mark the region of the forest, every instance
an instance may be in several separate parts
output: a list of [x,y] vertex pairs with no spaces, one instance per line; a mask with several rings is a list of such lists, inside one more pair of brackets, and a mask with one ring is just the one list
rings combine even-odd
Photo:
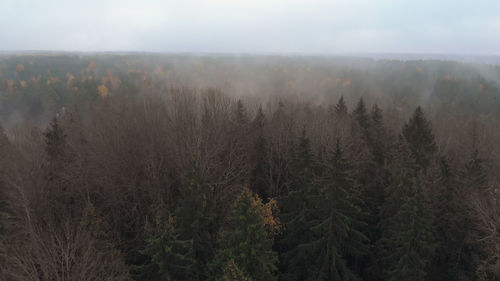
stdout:
[[500,65],[436,60],[401,60],[324,56],[190,55],[136,53],[37,53],[0,55],[0,280],[109,281],[135,280],[292,281],[354,280],[393,281],[500,280]]

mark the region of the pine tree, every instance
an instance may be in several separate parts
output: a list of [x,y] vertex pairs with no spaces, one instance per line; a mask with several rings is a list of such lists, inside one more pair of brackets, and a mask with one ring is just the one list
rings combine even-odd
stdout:
[[167,281],[188,280],[198,280],[196,274],[196,261],[194,260],[192,240],[184,240],[180,239],[180,235],[175,228],[172,217],[169,222],[162,224],[162,228],[158,234],[148,240],[146,248],[140,253],[150,258],[150,262],[138,268],[139,273],[136,276],[136,280],[163,280]]
[[467,278],[472,279],[477,278],[476,273],[477,269],[485,255],[477,238],[482,236],[478,229],[477,225],[479,223],[471,210],[470,201],[470,197],[487,195],[489,190],[488,183],[488,177],[483,165],[483,159],[480,157],[478,148],[474,144],[470,158],[461,172],[460,187],[461,197],[461,201],[466,212],[463,224],[462,225],[465,237],[460,249],[460,265],[463,273]]
[[376,103],[372,108],[371,117],[371,131],[370,135],[372,136],[371,141],[369,145],[375,161],[379,166],[384,166],[388,151],[388,147],[390,144],[390,142],[387,131],[383,123],[382,116],[382,111]]
[[434,270],[432,276],[432,280],[442,280],[446,281],[459,280],[463,273],[465,266],[462,253],[463,244],[467,233],[467,218],[465,205],[459,194],[459,188],[455,173],[450,166],[447,159],[441,156],[440,163],[440,171],[438,181],[436,201],[436,254],[433,263]]
[[54,118],[44,133],[45,141],[45,150],[48,157],[49,162],[54,164],[63,160],[67,153],[66,133],[59,123],[58,118]]
[[241,100],[238,100],[236,105],[236,109],[234,113],[234,119],[236,124],[240,126],[246,126],[249,122],[249,120],[246,109]]
[[314,235],[311,229],[313,225],[317,224],[317,219],[315,216],[313,202],[311,202],[310,197],[318,194],[317,190],[317,186],[314,181],[314,175],[313,171],[316,165],[309,140],[304,130],[294,151],[291,167],[293,177],[290,191],[281,201],[281,206],[282,220],[284,224],[285,230],[279,242],[279,246],[281,257],[280,259],[283,273],[281,277],[285,280],[306,280],[314,266],[313,258],[304,246],[314,240]]
[[353,112],[353,116],[354,118],[365,134],[367,134],[370,126],[370,119],[366,109],[365,102],[364,104],[363,98],[360,98]]
[[215,254],[215,235],[217,230],[216,221],[216,210],[215,201],[211,187],[193,171],[187,175],[187,186],[181,192],[181,199],[178,207],[175,213],[176,227],[179,234],[179,238],[183,240],[191,240],[193,245],[193,254],[196,264],[194,271],[197,280],[206,280],[208,272],[208,264],[212,261]]
[[352,266],[354,260],[367,253],[367,244],[368,240],[360,230],[364,227],[361,208],[362,203],[354,182],[350,177],[350,166],[344,158],[339,142],[337,142],[336,149],[322,180],[322,188],[320,194],[316,197],[317,209],[320,218],[317,225],[311,227],[317,239],[305,247],[310,248],[314,255],[317,271],[312,271],[307,280],[359,280],[357,274]]
[[234,260],[230,260],[224,269],[224,274],[221,279],[221,281],[251,281],[253,280],[248,277],[247,277],[235,263]]
[[342,116],[346,116],[348,113],[348,109],[345,103],[344,97],[342,96],[341,96],[338,101],[334,108],[334,112],[338,117]]
[[419,168],[409,145],[402,139],[396,155],[390,169],[391,177],[385,192],[385,201],[381,210],[381,220],[380,225],[382,232],[382,238],[377,242],[378,253],[381,263],[380,267],[384,269],[385,280],[427,280],[428,267],[433,255],[433,218],[428,201],[418,182],[417,174]]
[[266,138],[264,134],[263,129],[265,122],[265,117],[260,106],[257,115],[252,123],[253,133],[256,137],[254,144],[254,163],[255,163],[250,175],[250,187],[252,191],[259,195],[259,197],[265,200],[270,196],[269,183],[268,184],[269,174],[269,166],[267,156],[267,143]]
[[425,197],[420,187],[415,184],[408,188],[408,194],[402,198],[403,204],[396,214],[392,219],[392,224],[390,230],[393,234],[391,243],[393,252],[388,258],[392,262],[388,265],[387,272],[387,280],[392,281],[408,280],[409,281],[423,281],[428,280],[427,275],[429,266],[433,256],[434,249],[432,233],[433,233],[432,226],[433,222],[431,213]]
[[[222,249],[218,253],[219,264],[225,265],[229,262],[230,269],[232,273],[240,278],[249,278],[252,280],[277,280],[276,274],[278,258],[276,253],[272,249],[274,241],[270,231],[266,225],[266,210],[266,206],[258,196],[253,195],[249,189],[245,188],[238,197],[234,204],[231,216],[231,230],[228,234],[224,236]],[[223,280],[232,280],[227,278],[227,272],[225,272]],[[231,260],[234,264],[231,270]]]
[[413,115],[403,128],[402,135],[405,140],[409,145],[410,149],[414,155],[417,164],[425,171],[429,165],[432,158],[437,150],[435,141],[430,122],[426,119],[420,105],[415,111]]
[[211,196],[211,188],[196,175],[195,169],[187,175],[187,185],[182,189],[179,205],[175,212],[175,216],[169,219],[169,223],[162,229],[158,235],[149,240],[143,254],[150,258],[139,270],[141,276],[160,276],[166,280],[207,280],[209,273],[208,266],[215,255],[215,239],[216,227],[215,220],[216,214],[214,201]]

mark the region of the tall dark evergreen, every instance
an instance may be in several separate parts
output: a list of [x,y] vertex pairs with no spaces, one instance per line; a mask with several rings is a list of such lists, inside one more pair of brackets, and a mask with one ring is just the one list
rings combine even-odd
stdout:
[[353,116],[354,118],[365,134],[367,133],[370,126],[370,118],[368,113],[367,112],[366,106],[364,102],[363,98],[360,98],[354,110],[353,111]]
[[384,280],[427,280],[430,263],[433,257],[433,216],[427,199],[418,180],[418,166],[409,145],[402,139],[390,169],[390,181],[385,191],[385,200],[381,210],[381,218],[380,227],[383,235],[377,244],[379,258],[381,262],[378,268],[383,269],[382,275]]
[[236,108],[234,114],[234,121],[237,125],[242,126],[244,126],[248,124],[249,122],[249,118],[247,112],[247,111],[241,100],[238,100],[236,104]]
[[413,115],[404,126],[402,132],[403,137],[408,144],[410,149],[414,155],[417,164],[424,170],[426,170],[435,154],[437,150],[437,148],[431,126],[430,122],[426,119],[420,105],[415,111]]
[[407,280],[410,281],[424,281],[428,280],[429,267],[432,260],[434,251],[433,230],[432,228],[433,220],[432,214],[427,200],[420,186],[414,181],[413,185],[407,187],[406,195],[401,198],[401,206],[390,222],[390,227],[385,229],[386,232],[392,233],[391,242],[392,253],[386,258],[390,262],[386,270],[386,280],[393,281]]
[[348,113],[348,109],[343,96],[341,96],[338,101],[334,108],[334,113],[338,116],[346,116]]
[[387,157],[388,151],[390,145],[390,141],[387,130],[383,123],[382,111],[376,103],[372,108],[371,115],[371,131],[370,135],[372,136],[370,140],[370,148],[373,154],[374,160],[379,166],[383,166]]
[[216,270],[226,269],[222,277],[217,280],[227,280],[232,275],[240,276],[239,278],[248,278],[252,280],[276,280],[278,275],[276,275],[278,258],[277,254],[273,249],[273,237],[266,225],[266,207],[258,196],[255,196],[249,189],[245,188],[235,201],[230,218],[231,228],[227,234],[223,236],[222,246],[217,255],[217,259]]
[[350,175],[350,166],[344,157],[338,141],[336,149],[325,170],[325,174],[321,181],[322,187],[318,195],[310,201],[316,202],[316,211],[319,218],[316,225],[312,227],[314,234],[315,240],[308,245],[303,246],[313,254],[314,260],[314,266],[306,280],[358,280],[359,276],[355,267],[356,260],[368,252],[368,238],[360,231],[364,226],[362,210],[362,203],[354,182]]
[[261,108],[260,106],[258,112],[252,123],[252,132],[255,137],[254,144],[254,149],[253,153],[254,157],[253,161],[254,165],[250,175],[250,187],[252,191],[259,195],[259,197],[265,200],[270,196],[269,177],[269,168],[266,136],[264,134],[264,126],[266,120]]
[[169,222],[153,238],[149,239],[143,254],[149,257],[149,261],[144,265],[140,271],[141,276],[158,276],[162,278],[171,278],[166,280],[207,280],[210,275],[208,266],[215,256],[216,210],[210,186],[197,176],[197,172],[193,171],[187,175],[187,185],[180,190],[181,194],[179,205],[175,212],[175,216],[169,218]]
[[183,240],[179,238],[179,232],[175,229],[173,217],[169,222],[162,223],[160,231],[148,240],[145,249],[140,252],[149,258],[149,262],[138,268],[135,280],[156,280],[160,281],[193,280],[199,280],[196,274],[196,262],[193,253],[193,240]]
[[462,229],[465,233],[463,242],[460,249],[460,264],[463,270],[459,272],[464,274],[466,278],[473,279],[477,278],[476,274],[481,261],[485,258],[485,254],[477,238],[483,236],[477,225],[480,223],[474,215],[474,211],[472,210],[471,199],[483,196],[489,197],[488,176],[484,168],[484,162],[479,153],[479,149],[474,144],[470,158],[463,168],[460,177],[460,184],[461,202],[466,212],[464,221],[462,225]]
[[458,183],[456,173],[449,164],[447,158],[441,157],[439,166],[440,170],[436,188],[437,192],[434,205],[436,210],[436,244],[437,244],[435,256],[433,263],[432,280],[443,280],[447,281],[458,280],[462,280],[466,276],[465,271],[468,266],[463,254],[463,247],[469,226],[467,224],[467,209],[465,203],[460,195],[460,187]]
[[314,179],[315,158],[310,143],[304,130],[293,153],[293,157],[291,170],[292,180],[289,193],[281,200],[282,221],[285,229],[279,242],[280,258],[282,270],[281,278],[284,280],[308,280],[307,278],[313,274],[314,266],[314,256],[305,245],[311,243],[315,237],[311,227],[317,224],[317,219],[314,208],[314,202],[310,200],[311,196],[318,195],[317,186]]

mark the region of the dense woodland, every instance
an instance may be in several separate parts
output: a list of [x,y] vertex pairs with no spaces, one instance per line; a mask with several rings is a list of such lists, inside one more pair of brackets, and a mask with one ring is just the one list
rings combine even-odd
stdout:
[[0,56],[0,118],[3,125],[0,142],[0,280],[257,280],[362,280],[387,281],[500,280],[500,174],[500,66],[442,61],[405,61],[323,57],[196,56],[136,54],[39,54]]

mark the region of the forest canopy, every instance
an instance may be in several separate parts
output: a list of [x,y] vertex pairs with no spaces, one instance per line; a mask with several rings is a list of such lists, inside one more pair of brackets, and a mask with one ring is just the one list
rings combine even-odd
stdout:
[[308,56],[203,56],[152,54],[45,54],[0,55],[0,280],[409,280],[500,280],[500,175],[500,66],[437,60],[402,60]]

